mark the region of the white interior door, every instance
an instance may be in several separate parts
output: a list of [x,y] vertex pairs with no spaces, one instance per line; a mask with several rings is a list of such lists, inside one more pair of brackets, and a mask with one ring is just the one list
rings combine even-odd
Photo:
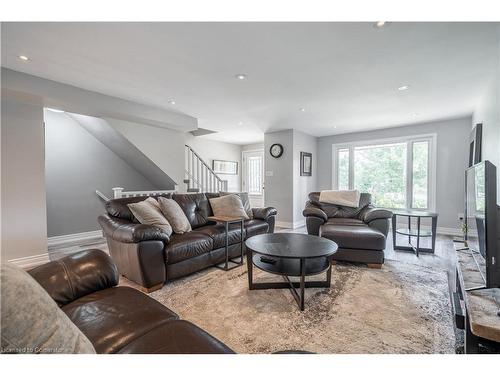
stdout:
[[248,192],[251,207],[264,207],[264,150],[258,150],[256,151],[243,151],[242,160],[243,160],[242,165],[242,191]]

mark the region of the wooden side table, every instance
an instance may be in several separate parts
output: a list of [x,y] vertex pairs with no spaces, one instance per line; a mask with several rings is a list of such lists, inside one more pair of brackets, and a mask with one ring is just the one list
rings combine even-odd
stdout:
[[[435,248],[438,213],[420,211],[393,211],[392,223],[393,241],[394,250],[414,251],[418,258],[420,252],[433,253],[435,252]],[[408,228],[397,228],[397,216],[403,216],[408,218]],[[408,246],[398,246],[396,243],[396,238],[397,234],[403,235],[408,237]],[[421,218],[431,218],[432,223],[430,231],[421,229]],[[420,246],[420,239],[423,237],[431,237],[432,244],[431,248],[424,248]],[[411,224],[411,220],[413,217],[417,218],[417,229],[412,229]],[[412,237],[416,237],[416,247],[411,241]]]
[[[244,218],[240,217],[220,216],[209,216],[208,220],[217,222],[218,223],[223,223],[225,228],[225,262],[223,266],[219,264],[214,266],[225,271],[227,271],[243,265],[244,257],[243,251],[244,233]],[[240,223],[240,260],[241,261],[237,262],[229,258],[229,225],[233,223]],[[233,266],[229,267],[229,263],[233,263]]]

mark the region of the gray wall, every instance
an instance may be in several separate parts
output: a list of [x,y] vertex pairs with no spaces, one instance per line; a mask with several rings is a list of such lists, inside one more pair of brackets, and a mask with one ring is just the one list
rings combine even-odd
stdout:
[[[294,205],[293,210],[294,214],[294,218],[293,222],[295,227],[301,224],[305,224],[305,219],[302,214],[305,204],[308,199],[308,194],[313,191],[317,191],[317,138],[306,134],[296,130],[293,130],[293,187]],[[312,176],[300,176],[300,152],[307,152],[312,153]]]
[[159,188],[152,184],[141,174],[135,170],[81,126],[77,121],[65,113],[56,113],[45,110],[45,161],[47,204],[47,231],[49,237],[92,231],[100,229],[97,220],[98,215],[103,212],[103,205],[95,193],[96,189],[112,198],[112,188],[119,186],[124,187],[128,190],[153,190]]
[[484,94],[480,100],[473,116],[473,126],[478,123],[483,123],[482,159],[491,161],[497,168],[497,201],[500,206],[500,41],[497,53],[498,64],[496,70],[492,76],[491,81]]
[[43,110],[41,105],[32,105],[8,99],[2,93],[1,124],[1,254],[2,260],[8,260],[45,254],[47,250],[46,200],[45,195]]
[[471,117],[454,119],[371,131],[338,135],[318,138],[318,189],[332,189],[332,145],[338,143],[380,139],[394,137],[433,133],[437,133],[437,170],[436,209],[439,214],[438,227],[457,228],[459,224],[458,215],[464,211],[464,171],[467,165],[468,157],[468,148],[467,144],[470,131]]
[[[292,224],[294,219],[293,203],[293,130],[285,130],[265,134],[265,140],[264,144],[265,154],[265,206],[273,206],[278,210],[277,221]],[[284,149],[283,155],[279,158],[272,157],[268,151],[273,143],[281,143]],[[272,172],[272,176],[268,175]]]

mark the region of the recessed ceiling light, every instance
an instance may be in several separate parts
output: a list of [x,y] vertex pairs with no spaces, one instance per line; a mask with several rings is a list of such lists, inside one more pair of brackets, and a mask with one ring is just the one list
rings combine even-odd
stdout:
[[399,87],[398,88],[399,91],[403,91],[408,90],[410,86],[408,85],[404,85]]
[[175,100],[171,99],[169,101],[168,99],[168,104],[175,105],[176,104]]
[[305,112],[305,108],[300,108],[301,113],[302,112]]
[[19,55],[18,58],[21,60],[25,61],[29,61],[29,58],[27,56],[23,55]]
[[239,80],[244,80],[248,77],[244,74],[238,74],[234,76]]
[[46,109],[52,112],[58,113],[62,113],[66,111],[62,110],[59,109],[46,107]]
[[375,23],[375,27],[380,28],[384,27],[386,25],[386,21],[379,21]]
[[336,127],[338,126],[333,126],[334,129],[338,128]]
[[243,124],[242,120],[241,122],[240,120],[238,123],[239,126],[242,126]]

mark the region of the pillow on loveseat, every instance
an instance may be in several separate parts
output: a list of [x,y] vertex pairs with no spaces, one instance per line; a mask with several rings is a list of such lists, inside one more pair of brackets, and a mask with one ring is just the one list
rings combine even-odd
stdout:
[[246,212],[249,219],[253,219],[253,212],[251,208],[248,193],[246,192],[233,193],[227,192],[220,192],[220,196],[232,195],[236,195],[240,197],[243,206],[245,211]]
[[79,353],[96,354],[95,349],[88,339],[58,306],[45,290],[27,273],[20,268],[10,263],[1,264],[1,347],[3,353],[27,353],[31,354],[42,353],[52,354],[73,353]]
[[245,219],[249,219],[249,218],[243,206],[241,198],[238,195],[232,194],[228,195],[224,195],[217,198],[213,198],[209,199],[210,205],[211,205],[214,216],[221,216],[240,217]]

